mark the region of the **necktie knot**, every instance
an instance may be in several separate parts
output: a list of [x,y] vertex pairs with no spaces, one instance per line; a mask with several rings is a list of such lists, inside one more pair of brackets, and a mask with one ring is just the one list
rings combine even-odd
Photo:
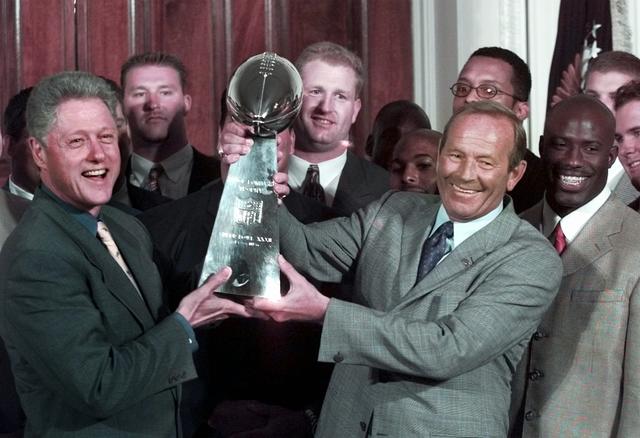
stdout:
[[163,169],[162,165],[158,164],[154,164],[149,171],[147,184],[146,189],[150,191],[155,192],[161,194],[160,181],[160,177],[163,173]]
[[433,234],[426,240],[422,250],[418,271],[417,281],[419,281],[427,275],[450,250],[450,244],[446,241],[453,237],[453,224],[451,221],[447,221],[439,226]]
[[554,247],[560,256],[565,250],[567,245],[566,238],[563,231],[561,227],[560,221],[556,226],[553,233],[554,239]]
[[320,183],[319,172],[319,168],[317,164],[311,164],[308,168],[306,175],[301,187],[301,192],[306,196],[313,198],[322,203],[325,203],[325,196],[323,187]]

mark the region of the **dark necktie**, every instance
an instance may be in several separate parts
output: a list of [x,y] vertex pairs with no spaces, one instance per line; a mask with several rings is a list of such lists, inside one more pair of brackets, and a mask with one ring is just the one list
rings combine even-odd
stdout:
[[319,170],[318,165],[314,164],[310,164],[308,169],[304,180],[301,187],[301,192],[306,196],[313,198],[322,203],[325,203],[325,199],[324,190],[320,183],[319,178]]
[[561,227],[560,221],[555,228],[553,233],[554,239],[554,247],[560,256],[563,253],[567,245],[566,238]]
[[450,249],[447,240],[453,238],[453,224],[451,221],[447,221],[439,226],[437,230],[426,240],[422,250],[418,271],[417,282],[423,279],[438,263],[444,255],[448,253]]
[[156,164],[150,169],[148,177],[148,182],[146,188],[147,190],[161,194],[160,181],[159,182],[160,177],[163,172],[163,168],[160,164]]

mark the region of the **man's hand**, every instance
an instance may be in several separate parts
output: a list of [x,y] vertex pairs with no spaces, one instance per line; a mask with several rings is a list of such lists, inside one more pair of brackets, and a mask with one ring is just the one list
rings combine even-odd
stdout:
[[247,306],[265,313],[275,320],[281,322],[290,320],[307,321],[322,323],[329,303],[329,298],[323,295],[299,273],[292,266],[281,254],[278,259],[281,271],[286,275],[290,283],[290,287],[288,293],[283,297],[276,300],[271,300],[264,298],[255,298],[251,301],[247,303]]
[[223,162],[229,165],[239,160],[240,157],[249,153],[250,148],[253,144],[251,128],[233,121],[226,121],[223,127],[219,134],[218,147],[218,154]]
[[[251,128],[233,121],[227,121],[223,127],[219,134],[218,155],[225,165],[231,165],[237,161],[243,156],[248,154],[254,142],[251,138],[252,132]],[[274,174],[273,180],[274,184],[273,191],[276,195],[278,199],[278,203],[281,204],[283,199],[290,193],[290,189],[288,185],[288,174],[285,172],[278,172]],[[278,147],[277,154],[278,162],[282,157],[283,153]]]
[[224,267],[208,279],[202,286],[185,296],[180,302],[176,311],[182,315],[191,325],[192,327],[196,327],[228,318],[231,315],[237,315],[247,317],[264,317],[260,313],[247,308],[241,304],[214,295],[215,290],[217,289],[229,279],[231,275],[231,269],[228,267]]

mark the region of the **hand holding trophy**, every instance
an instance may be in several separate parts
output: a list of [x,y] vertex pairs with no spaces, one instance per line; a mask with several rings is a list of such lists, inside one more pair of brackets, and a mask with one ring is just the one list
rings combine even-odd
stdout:
[[287,60],[273,53],[266,52],[250,58],[238,67],[228,85],[227,104],[230,116],[237,122],[252,127],[254,144],[248,155],[231,165],[225,184],[199,283],[204,283],[208,277],[224,266],[231,266],[232,277],[220,288],[219,292],[234,295],[257,296],[274,298],[280,296],[280,279],[277,259],[279,251],[279,243],[277,217],[277,200],[273,193],[273,176],[277,170],[276,134],[289,127],[299,112],[302,102],[302,81],[295,67]]

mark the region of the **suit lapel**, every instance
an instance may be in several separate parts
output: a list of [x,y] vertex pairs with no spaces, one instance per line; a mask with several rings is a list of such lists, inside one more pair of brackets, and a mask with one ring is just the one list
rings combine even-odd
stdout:
[[[482,229],[475,233],[456,248],[427,275],[413,287],[403,299],[400,306],[405,306],[417,299],[441,287],[464,271],[472,267],[497,248],[503,245],[508,241],[518,225],[519,219],[513,211],[512,201],[509,201],[502,212],[491,222]],[[418,262],[413,261],[413,281],[415,282]],[[420,249],[425,239],[423,238],[420,244]]]
[[621,213],[625,208],[624,204],[612,196],[603,205],[588,221],[573,242],[571,242],[561,256],[563,262],[564,272],[564,276],[570,275],[587,266],[591,265],[599,258],[611,250],[610,236],[621,232],[623,216]]
[[372,195],[371,194],[369,188],[365,185],[366,177],[363,167],[356,157],[349,151],[347,151],[347,157],[344,168],[341,173],[332,207],[341,215],[348,215],[367,204]]
[[427,237],[431,231],[440,203],[429,205],[424,215],[418,214],[413,215],[407,222],[403,229],[401,256],[399,264],[399,288],[400,294],[397,298],[401,299],[405,295],[415,286],[416,282],[418,267],[421,256],[422,248]]
[[96,236],[92,236],[85,227],[84,227],[43,191],[38,191],[39,199],[33,204],[38,206],[66,231],[69,238],[85,255],[88,261],[102,272],[104,283],[107,288],[122,304],[126,306],[143,327],[148,328],[153,325],[153,320],[148,310],[126,275]]

